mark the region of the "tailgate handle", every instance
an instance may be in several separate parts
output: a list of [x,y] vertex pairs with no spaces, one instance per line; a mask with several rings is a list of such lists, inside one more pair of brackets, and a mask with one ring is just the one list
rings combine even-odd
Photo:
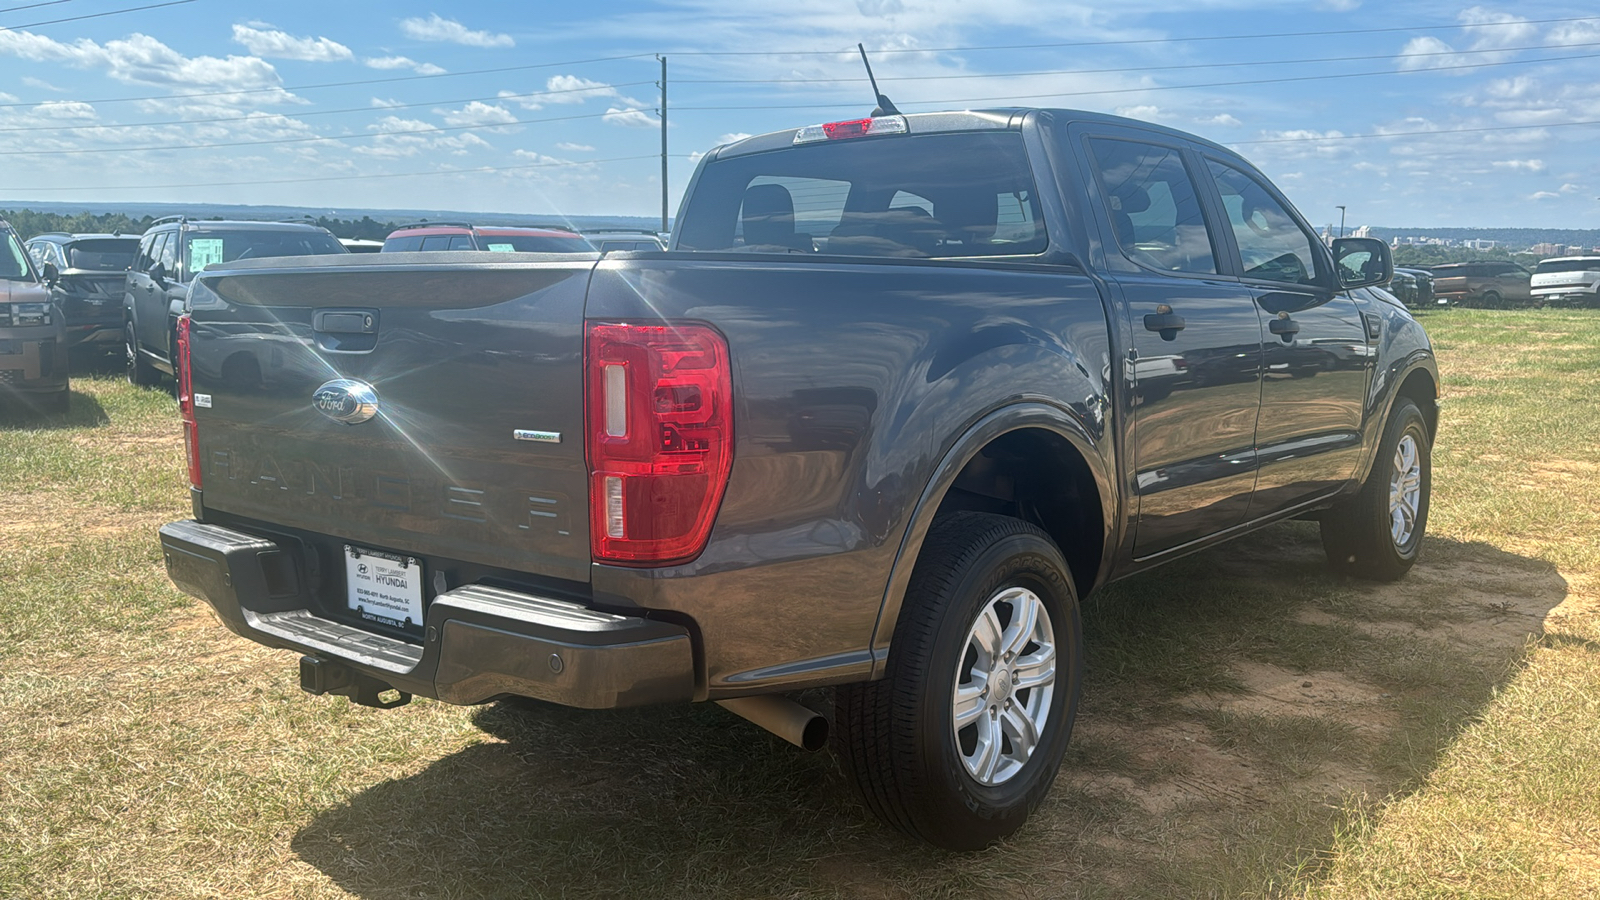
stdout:
[[319,348],[327,352],[364,353],[374,350],[377,342],[380,312],[376,309],[352,308],[330,308],[315,310],[313,314],[314,339]]
[[328,334],[375,334],[377,330],[377,311],[368,309],[326,309],[315,311],[313,325],[315,331]]

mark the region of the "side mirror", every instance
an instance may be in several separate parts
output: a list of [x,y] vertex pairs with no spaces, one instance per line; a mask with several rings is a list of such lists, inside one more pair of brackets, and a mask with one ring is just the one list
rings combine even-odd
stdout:
[[163,263],[157,261],[148,271],[148,275],[155,284],[160,287],[165,288],[167,284],[167,273]]
[[61,274],[59,268],[54,262],[46,262],[42,267],[42,277],[45,284],[51,287],[55,287],[60,282]]
[[1381,240],[1370,238],[1338,238],[1333,241],[1332,248],[1341,289],[1351,289],[1387,283],[1393,278],[1394,269],[1391,251],[1387,244]]

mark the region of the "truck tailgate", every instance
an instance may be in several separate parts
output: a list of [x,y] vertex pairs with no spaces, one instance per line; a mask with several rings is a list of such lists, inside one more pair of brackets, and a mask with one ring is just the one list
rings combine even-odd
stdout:
[[[362,549],[460,560],[556,578],[587,581],[589,558],[582,397],[583,303],[593,258],[528,254],[403,253],[352,257],[308,257],[279,268],[242,263],[203,273],[190,294],[194,383],[205,509],[326,535]],[[323,389],[341,378],[371,385],[377,411],[354,425],[335,418],[343,388]]]

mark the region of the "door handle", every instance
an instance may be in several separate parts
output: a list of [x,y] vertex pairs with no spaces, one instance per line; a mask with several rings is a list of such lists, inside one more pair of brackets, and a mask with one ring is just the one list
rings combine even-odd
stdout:
[[1186,320],[1173,312],[1170,306],[1165,304],[1161,304],[1156,307],[1156,314],[1148,314],[1144,316],[1144,325],[1146,330],[1159,333],[1162,339],[1166,341],[1172,341],[1176,339],[1177,333],[1186,327]]
[[1269,331],[1281,337],[1285,343],[1291,343],[1300,330],[1300,325],[1291,318],[1287,312],[1280,312],[1277,317],[1271,320],[1269,324]]

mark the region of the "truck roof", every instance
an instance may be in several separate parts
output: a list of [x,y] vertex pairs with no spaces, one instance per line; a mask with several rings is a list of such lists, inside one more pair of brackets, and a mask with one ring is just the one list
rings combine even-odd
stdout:
[[[989,130],[1007,130],[1019,128],[1026,115],[1037,112],[1051,114],[1065,121],[1093,122],[1136,128],[1200,143],[1232,156],[1239,155],[1222,145],[1192,133],[1141,120],[1108,114],[1064,108],[1036,107],[1004,107],[1000,108],[902,114],[910,134]],[[780,149],[792,146],[799,127],[754,136],[716,148],[709,156],[717,158],[742,155]]]

